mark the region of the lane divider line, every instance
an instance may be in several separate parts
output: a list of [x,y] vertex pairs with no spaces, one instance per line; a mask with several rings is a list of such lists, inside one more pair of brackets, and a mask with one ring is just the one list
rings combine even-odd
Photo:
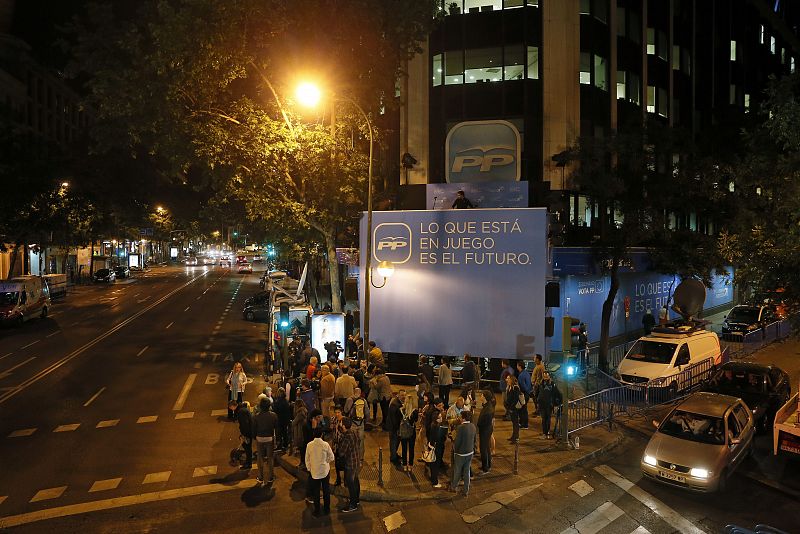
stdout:
[[169,329],[174,323],[174,322],[175,321],[171,322],[165,327],[165,329]]
[[0,372],[0,379],[4,378],[12,374],[14,370],[18,369],[18,368],[23,366],[31,361],[36,359],[36,356],[34,356],[12,367],[5,371]]
[[180,411],[185,403],[188,396],[190,390],[197,376],[197,373],[191,373],[188,377],[173,407],[173,411]]
[[87,407],[92,403],[92,402],[98,398],[100,394],[104,392],[106,389],[105,385],[98,391],[82,406]]
[[41,380],[61,367],[112,335],[132,322],[142,315],[148,312],[180,291],[189,286],[197,280],[205,276],[204,272],[171,291],[162,297],[128,318],[118,324],[103,334],[90,341],[23,382],[14,389],[6,392],[0,395],[0,404],[5,402],[21,391],[25,390],[33,384]]
[[136,355],[137,357],[142,355],[147,349],[148,351],[149,346],[146,346],[140,350]]
[[22,350],[30,347],[34,345],[40,341],[41,340],[36,340],[34,341],[19,348],[21,349],[18,350]]

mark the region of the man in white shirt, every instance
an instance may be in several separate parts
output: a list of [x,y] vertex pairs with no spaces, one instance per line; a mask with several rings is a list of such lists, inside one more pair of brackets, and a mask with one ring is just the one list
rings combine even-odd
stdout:
[[330,513],[330,488],[329,481],[330,463],[335,460],[334,454],[329,444],[322,439],[322,429],[318,427],[314,429],[314,439],[306,446],[305,463],[310,475],[309,479],[310,489],[314,506],[314,517],[320,517],[320,496],[319,492],[321,486],[323,493],[324,507],[323,511],[326,516]]

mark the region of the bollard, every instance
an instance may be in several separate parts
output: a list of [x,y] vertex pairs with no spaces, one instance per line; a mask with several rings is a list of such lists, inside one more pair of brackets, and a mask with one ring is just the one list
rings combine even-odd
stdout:
[[379,447],[378,464],[378,482],[377,482],[379,486],[383,487],[383,483],[382,462],[382,447]]
[[515,444],[514,456],[513,469],[513,474],[516,475],[518,474],[519,449],[519,440],[517,440]]

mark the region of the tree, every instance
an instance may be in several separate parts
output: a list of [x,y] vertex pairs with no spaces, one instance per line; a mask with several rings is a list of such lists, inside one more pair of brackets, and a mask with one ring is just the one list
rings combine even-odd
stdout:
[[606,370],[611,317],[614,303],[620,286],[619,271],[629,262],[631,247],[648,247],[656,269],[686,276],[699,276],[708,283],[711,270],[721,265],[712,239],[684,228],[677,222],[692,209],[699,211],[710,209],[707,201],[699,202],[711,187],[709,178],[688,164],[691,153],[678,133],[654,123],[643,127],[633,125],[606,138],[582,137],[570,152],[577,165],[572,177],[574,187],[594,204],[600,214],[599,227],[592,243],[596,261],[602,270],[610,279],[609,292],[602,307],[599,365]]
[[107,141],[123,139],[132,150],[141,147],[166,159],[176,174],[199,161],[216,180],[230,185],[246,206],[251,218],[292,231],[314,230],[325,244],[330,268],[334,310],[340,310],[338,265],[335,259],[336,229],[363,203],[366,162],[359,149],[345,158],[331,156],[348,151],[344,131],[361,132],[360,121],[352,121],[348,113],[336,117],[340,128],[332,135],[320,125],[299,120],[285,95],[300,65],[327,78],[329,85],[357,100],[370,115],[391,102],[402,62],[416,52],[433,21],[434,0],[354,0],[346,3],[324,0],[296,3],[288,10],[285,2],[258,0],[219,1],[152,0],[144,3],[133,13],[124,13],[130,4],[92,6],[83,24],[91,30],[78,33],[77,51],[79,70],[88,73],[93,106],[97,111],[97,150],[108,149]]

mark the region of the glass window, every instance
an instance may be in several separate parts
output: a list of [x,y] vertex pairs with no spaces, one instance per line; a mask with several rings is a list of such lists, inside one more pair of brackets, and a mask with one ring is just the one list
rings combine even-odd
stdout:
[[781,48],[781,64],[785,65],[786,63],[786,50],[785,48]]
[[538,47],[527,46],[527,79],[539,79],[539,52]]
[[608,91],[608,67],[606,58],[599,56],[594,56],[594,82],[595,86],[605,91]]
[[442,83],[443,74],[442,61],[442,54],[437,54],[433,56],[432,69],[432,78],[433,86],[440,86]]
[[656,33],[654,28],[647,28],[647,55],[655,55],[656,50],[655,41],[655,35]]
[[600,21],[605,24],[607,24],[608,14],[608,0],[594,0],[594,8],[593,13],[596,19]]
[[770,36],[770,50],[772,54],[775,54],[776,52],[776,39],[773,35],[771,38]]
[[591,58],[589,53],[585,52],[581,52],[580,57],[580,67],[579,80],[581,84],[591,84],[591,75],[590,71],[591,65]]
[[588,15],[591,14],[591,0],[580,0],[580,14],[584,15]]
[[525,60],[524,49],[522,45],[513,45],[505,47],[504,66],[504,80],[520,80],[524,78]]
[[474,13],[498,10],[502,9],[502,0],[464,0],[464,13]]
[[672,68],[674,70],[680,70],[680,47],[677,45],[673,45],[672,50],[672,58],[671,56]]
[[744,106],[746,111],[749,110],[750,106],[750,94],[745,93],[744,96]]
[[656,90],[655,86],[647,86],[647,112],[655,113],[656,109],[655,101],[656,99]]
[[622,37],[626,37],[626,12],[624,8],[617,6],[617,18],[616,22],[617,26],[616,30],[617,36]]
[[765,44],[765,28],[763,24],[759,26],[759,40],[760,44]]
[[617,87],[617,99],[621,99],[626,100],[626,71],[617,71],[617,79],[616,83]]
[[790,73],[792,73],[792,75],[795,71],[795,59],[794,57],[790,57]]
[[450,51],[444,53],[445,63],[445,85],[460,84],[464,83],[464,60],[462,50]]
[[735,105],[736,103],[736,87],[735,83],[730,85],[729,94],[729,104],[731,105]]
[[628,86],[627,92],[629,101],[637,105],[641,105],[641,80],[638,74],[634,73],[629,73],[627,77],[629,81]]
[[658,30],[657,34],[658,40],[657,47],[657,51],[658,57],[666,61],[668,52],[667,37],[666,32]]
[[737,43],[735,40],[731,40],[730,43],[730,61],[736,61],[737,57]]
[[[509,9],[523,7],[524,3],[525,4],[524,0],[504,0],[503,5],[504,9]],[[531,1],[529,0],[528,4],[530,5]]]
[[641,24],[639,14],[635,11],[630,11],[628,15],[628,29],[627,33],[628,37],[636,43],[639,44],[641,43]]
[[663,117],[668,117],[668,106],[669,102],[666,90],[659,88],[657,101],[658,107],[658,114]]
[[466,50],[464,57],[464,83],[473,83],[495,81],[501,81],[502,53],[502,49],[498,47],[494,48],[486,48]]
[[637,340],[625,357],[626,360],[632,360],[638,362],[662,364],[671,364],[676,348],[676,344],[672,343],[642,340]]

